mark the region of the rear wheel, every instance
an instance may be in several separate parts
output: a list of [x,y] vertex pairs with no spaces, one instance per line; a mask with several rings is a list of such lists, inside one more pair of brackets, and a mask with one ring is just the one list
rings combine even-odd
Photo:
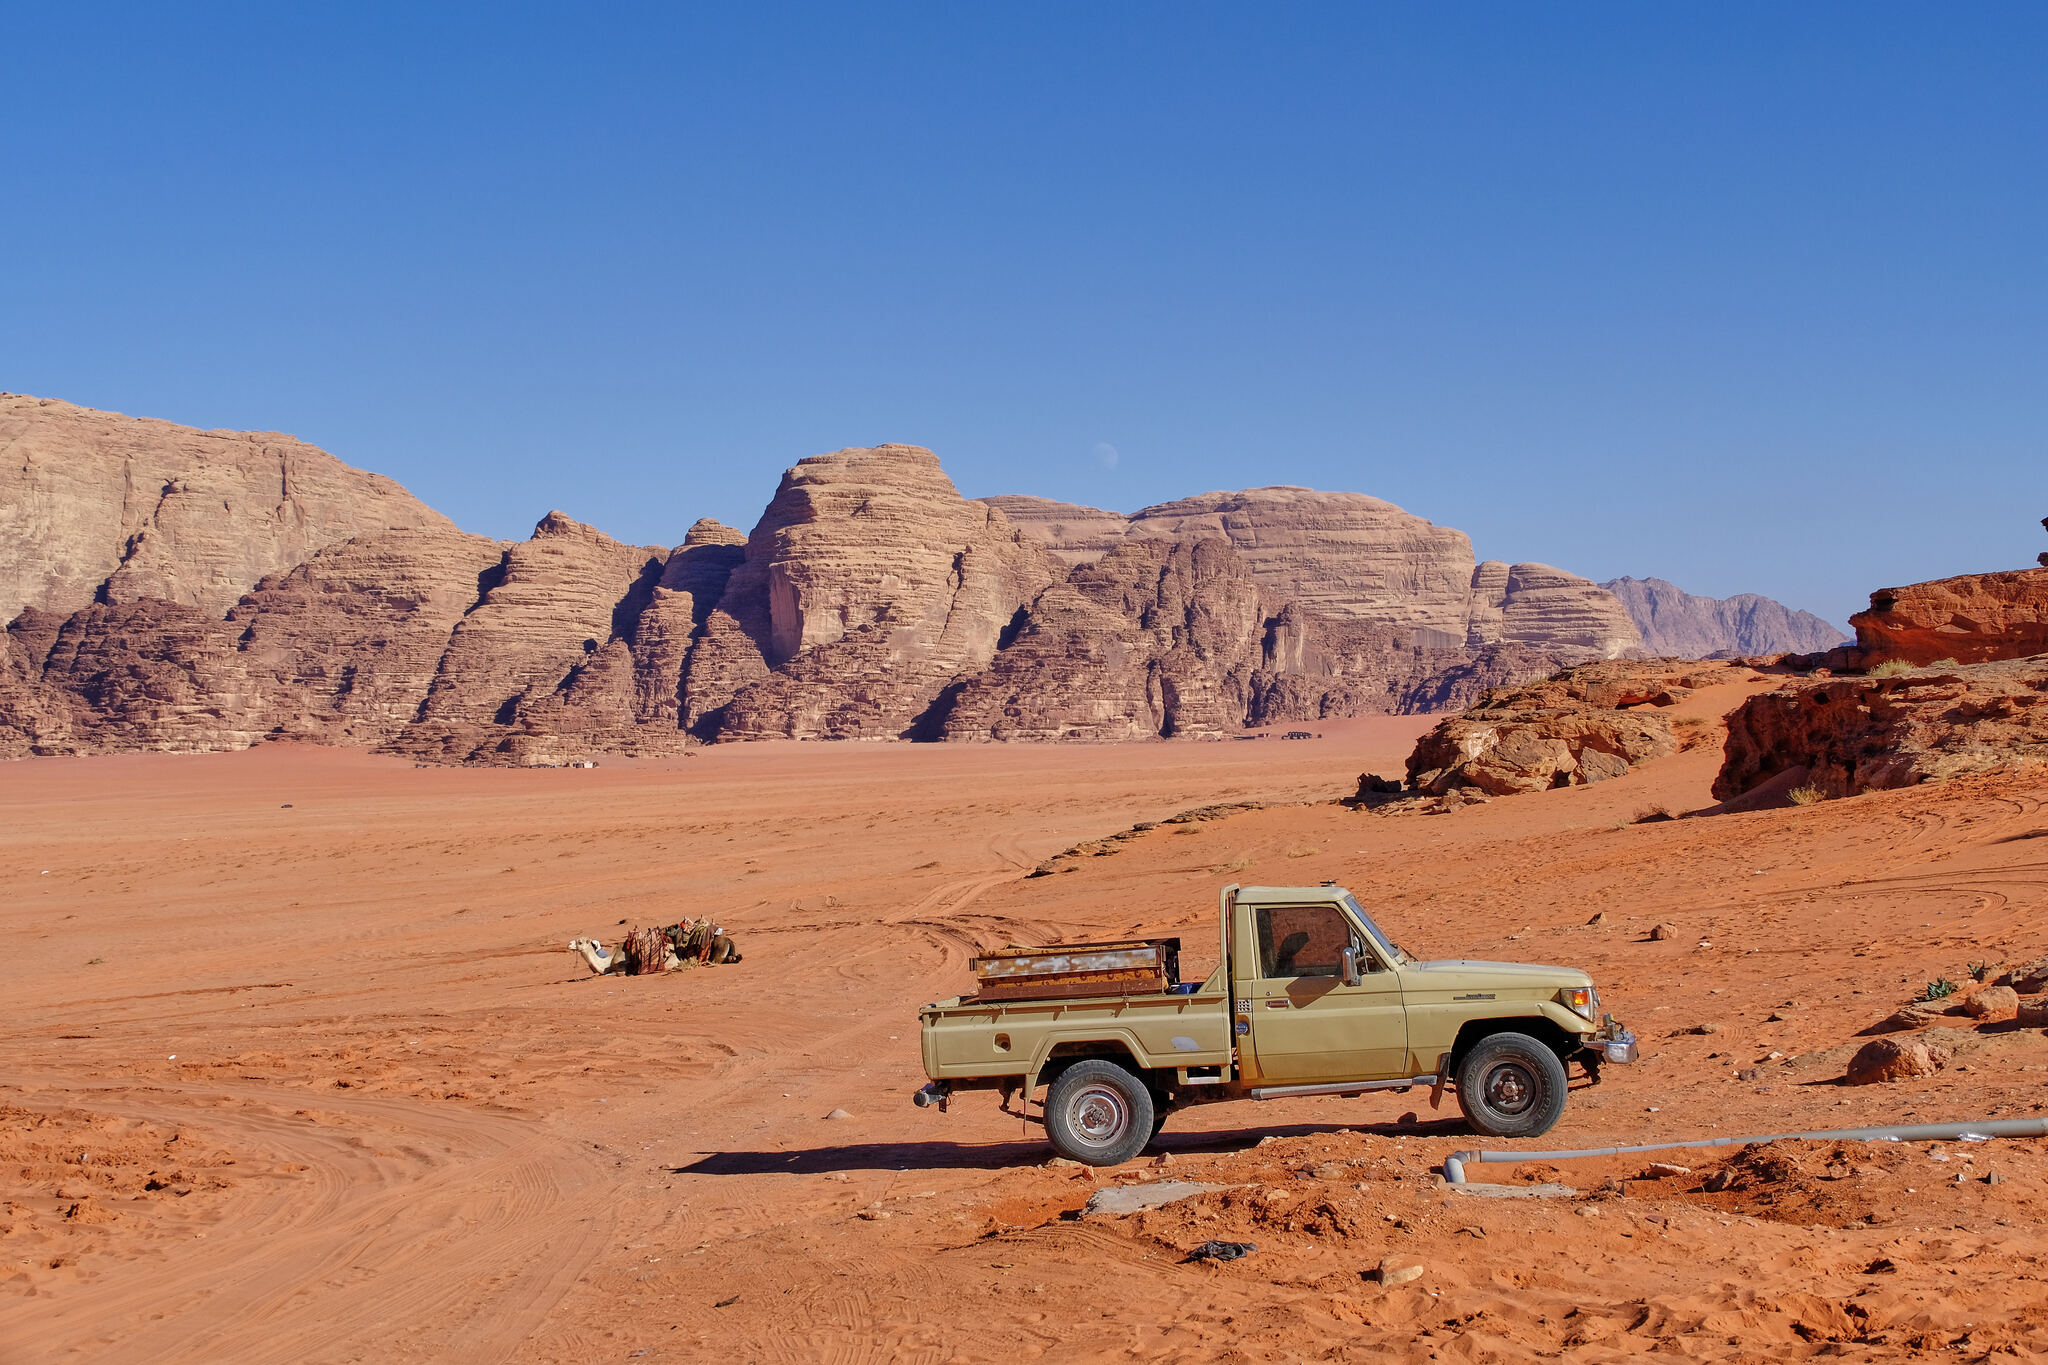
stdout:
[[1474,1046],[1457,1068],[1457,1095],[1459,1104],[1471,1126],[1483,1135],[1507,1138],[1536,1137],[1548,1131],[1562,1118],[1569,1084],[1563,1063],[1547,1045],[1525,1034],[1509,1032],[1491,1035]]
[[1045,1124],[1049,1142],[1060,1156],[1092,1166],[1115,1165],[1135,1158],[1155,1133],[1156,1110],[1151,1092],[1139,1077],[1117,1063],[1088,1058],[1067,1068],[1050,1084],[1045,1110]]

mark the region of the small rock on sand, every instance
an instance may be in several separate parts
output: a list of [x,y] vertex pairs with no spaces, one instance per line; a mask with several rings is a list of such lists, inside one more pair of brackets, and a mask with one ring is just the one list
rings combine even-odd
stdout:
[[1661,923],[1653,926],[1649,934],[1649,938],[1654,941],[1664,941],[1674,937],[1675,931],[1670,926]]
[[1691,1168],[1671,1163],[1653,1162],[1645,1167],[1639,1178],[1644,1179],[1656,1179],[1686,1176],[1692,1174]]
[[848,1120],[853,1117],[850,1113],[842,1108],[835,1108],[823,1117],[826,1120]]
[[1397,1258],[1389,1258],[1382,1261],[1378,1269],[1378,1278],[1381,1283],[1389,1286],[1410,1282],[1419,1278],[1423,1275],[1425,1268],[1422,1264],[1404,1264]]
[[1933,1074],[1942,1064],[1943,1058],[1934,1050],[1919,1042],[1881,1037],[1864,1046],[1849,1062],[1845,1079],[1850,1085],[1862,1085]]
[[1091,1196],[1084,1209],[1086,1215],[1122,1215],[1134,1213],[1230,1187],[1223,1185],[1174,1180],[1153,1182],[1102,1189]]
[[2019,995],[2012,987],[1994,985],[1977,991],[1964,1002],[1964,1009],[1971,1017],[1984,1021],[2004,1020],[2016,1017],[2020,1002]]

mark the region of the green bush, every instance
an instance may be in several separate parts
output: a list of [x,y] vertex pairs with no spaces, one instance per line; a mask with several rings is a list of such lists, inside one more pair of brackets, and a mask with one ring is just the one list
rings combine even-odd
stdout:
[[1921,1000],[1930,1002],[1954,995],[1959,989],[1959,985],[1943,976],[1927,983]]

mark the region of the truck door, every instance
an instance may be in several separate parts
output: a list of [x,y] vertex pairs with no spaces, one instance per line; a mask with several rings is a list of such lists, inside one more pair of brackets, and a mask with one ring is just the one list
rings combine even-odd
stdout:
[[[1251,1007],[1250,1025],[1260,1080],[1276,1082],[1349,1081],[1407,1077],[1407,1028],[1399,978],[1336,906],[1327,904],[1250,906],[1254,946],[1250,965],[1257,974],[1244,995]],[[1361,984],[1351,987],[1342,980],[1342,953],[1347,946],[1356,948]]]

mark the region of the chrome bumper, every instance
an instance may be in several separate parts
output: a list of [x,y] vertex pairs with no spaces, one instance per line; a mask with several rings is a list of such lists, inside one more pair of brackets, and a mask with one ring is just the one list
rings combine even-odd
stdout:
[[1597,1054],[1605,1062],[1624,1064],[1634,1063],[1640,1058],[1636,1036],[1610,1014],[1605,1017],[1601,1029],[1585,1042],[1586,1049]]

